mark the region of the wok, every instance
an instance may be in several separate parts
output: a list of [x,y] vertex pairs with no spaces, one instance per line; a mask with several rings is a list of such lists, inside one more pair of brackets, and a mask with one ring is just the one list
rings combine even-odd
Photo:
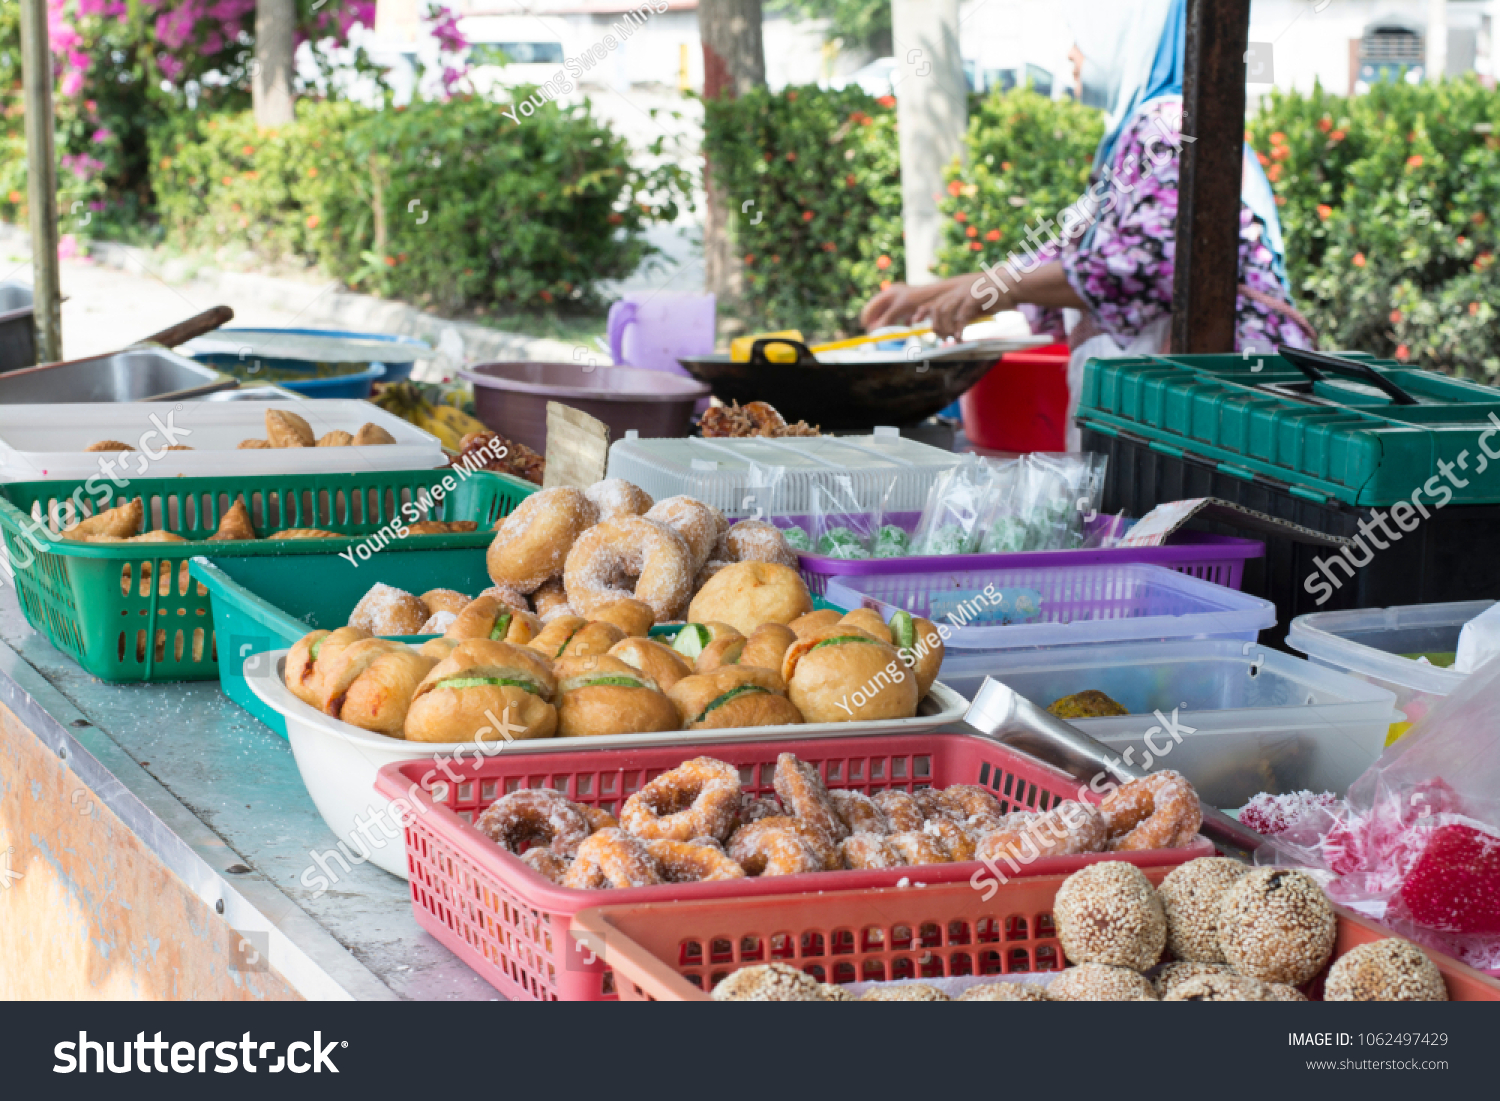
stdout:
[[[917,359],[872,353],[868,359],[830,362],[818,360],[804,343],[782,338],[768,338],[754,342],[749,362],[732,362],[727,353],[679,359],[680,364],[696,379],[709,385],[721,402],[767,401],[790,422],[804,420],[830,431],[916,423],[936,414],[977,383],[1004,353],[1032,345],[1027,341],[984,341],[932,349]],[[766,358],[766,349],[773,345],[788,346],[798,355],[795,363],[775,363]]]

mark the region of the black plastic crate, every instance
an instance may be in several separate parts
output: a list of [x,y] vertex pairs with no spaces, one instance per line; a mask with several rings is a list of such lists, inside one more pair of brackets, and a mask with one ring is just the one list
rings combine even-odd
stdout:
[[[1376,529],[1375,535],[1388,546],[1377,550],[1368,539],[1346,552],[1364,567],[1345,569],[1331,560],[1347,556],[1335,548],[1309,545],[1258,531],[1255,537],[1266,540],[1266,557],[1246,563],[1242,590],[1275,603],[1278,625],[1261,636],[1263,642],[1280,647],[1295,616],[1320,611],[1500,598],[1500,505],[1452,505],[1436,510],[1397,541],[1389,541]],[[1179,457],[1151,447],[1148,441],[1125,434],[1111,435],[1084,428],[1082,449],[1109,456],[1109,472],[1102,511],[1111,515],[1124,510],[1139,518],[1161,503],[1213,496],[1326,534],[1352,539],[1361,536],[1360,522],[1390,510],[1354,507],[1274,480],[1223,471],[1212,462],[1186,453]],[[1231,527],[1213,525],[1205,529],[1225,534],[1245,534]],[[1336,588],[1327,580],[1330,574],[1342,583]],[[1401,529],[1388,520],[1386,527],[1400,534]]]

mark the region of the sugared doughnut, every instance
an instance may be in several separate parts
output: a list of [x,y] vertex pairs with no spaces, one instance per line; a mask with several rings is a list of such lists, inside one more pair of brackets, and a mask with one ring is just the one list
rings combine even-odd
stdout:
[[998,821],[1006,816],[999,800],[986,788],[976,785],[953,785],[937,793],[939,802],[962,823]]
[[575,855],[581,842],[591,834],[592,828],[580,807],[557,791],[539,788],[511,792],[492,804],[475,822],[475,828],[511,853],[519,853],[523,844],[548,848],[560,855],[571,857]]
[[679,883],[745,878],[745,870],[715,842],[654,840],[647,843],[647,850],[656,861],[666,882]]
[[1022,982],[997,982],[981,984],[969,988],[956,1000],[961,1001],[1012,1001],[1041,1002],[1054,1000],[1048,993],[1046,988],[1036,983]]
[[1048,993],[1053,1000],[1070,1001],[1157,1001],[1157,996],[1149,981],[1135,970],[1096,963],[1083,963],[1064,971],[1048,985]]
[[1220,897],[1219,940],[1226,962],[1239,973],[1268,982],[1300,985],[1315,976],[1329,960],[1335,940],[1336,916],[1320,885],[1304,872],[1268,867],[1255,869],[1238,878]]
[[584,490],[585,495],[597,508],[599,521],[630,515],[644,515],[653,505],[653,497],[641,488],[623,479],[613,478],[600,481]]
[[842,839],[850,831],[842,819],[816,767],[800,760],[790,753],[783,753],[778,756],[773,783],[777,796],[793,817],[810,824],[834,841]]
[[523,594],[534,592],[545,582],[561,573],[570,550],[582,534],[598,522],[598,510],[581,489],[560,486],[542,490],[526,498],[512,513],[497,524],[495,537],[487,551],[486,562],[489,574],[496,583],[509,585]]
[[591,616],[596,621],[609,623],[620,628],[628,637],[647,637],[655,621],[654,612],[650,606],[639,600],[628,598],[596,607]]
[[825,1001],[829,999],[816,979],[784,964],[774,963],[746,967],[729,975],[713,991],[713,999],[720,1001]]
[[688,610],[688,620],[695,622],[726,622],[748,636],[764,623],[788,624],[812,611],[812,598],[800,574],[794,569],[779,564],[752,561],[732,564],[712,577],[692,600]]
[[946,994],[929,984],[917,982],[909,982],[877,986],[865,992],[859,1000],[865,1002],[938,1002],[951,1000]]
[[937,839],[918,830],[891,834],[884,839],[888,848],[899,856],[904,865],[928,865],[952,862],[944,846]]
[[581,536],[566,557],[563,573],[568,602],[582,615],[589,616],[596,609],[623,599],[636,599],[650,606],[657,623],[677,619],[691,596],[691,585],[695,570],[687,544],[671,527],[642,517],[630,516],[596,525]]
[[667,525],[684,538],[692,557],[691,573],[695,574],[709,559],[728,522],[718,510],[692,498],[684,496],[676,496],[658,501],[644,514],[646,518]]
[[730,841],[728,851],[750,876],[776,876],[808,873],[826,870],[827,860],[800,831],[786,824],[788,819],[767,818],[739,829]]
[[954,820],[944,816],[935,816],[927,818],[922,831],[940,843],[952,862],[963,862],[974,859],[976,854],[976,844],[965,829]]
[[561,856],[547,848],[533,847],[522,854],[520,859],[532,869],[554,883],[563,885],[572,862],[568,858]]
[[619,827],[619,823],[615,816],[604,808],[582,804],[578,804],[580,811],[589,823],[591,830],[596,832],[605,829]]
[[1094,963],[1145,971],[1157,963],[1165,946],[1166,926],[1161,904],[1152,885],[1137,867],[1119,860],[1093,864],[1071,875],[1058,890],[1053,907],[1059,940],[1070,963]]
[[707,836],[722,841],[729,837],[739,819],[741,790],[738,772],[731,766],[711,758],[699,757],[653,779],[627,800],[619,816],[623,828],[639,838],[687,841]]
[[774,795],[762,796],[753,796],[743,793],[741,803],[739,821],[743,826],[771,817],[781,817],[786,815],[786,811]]
[[348,626],[368,631],[371,635],[383,637],[416,635],[431,614],[418,597],[408,592],[377,582],[356,605],[349,615]]
[[[827,870],[836,870],[844,866],[837,842],[822,828],[804,819],[788,816],[763,818],[753,825],[769,830],[789,830],[799,835],[802,839],[820,858],[823,868]],[[750,827],[743,827],[728,842],[732,850],[740,831]]]
[[1158,888],[1167,922],[1167,949],[1178,960],[1210,964],[1224,963],[1224,957],[1218,941],[1219,908],[1223,893],[1250,869],[1237,860],[1217,857],[1195,859],[1175,869],[1165,877]]
[[895,789],[886,789],[871,797],[876,806],[885,813],[890,822],[892,832],[920,831],[925,821],[925,817],[916,799],[909,793]]
[[780,529],[767,522],[755,520],[744,520],[730,526],[721,541],[724,559],[729,562],[762,561],[797,568],[799,564],[797,553],[790,547]]
[[460,592],[450,589],[432,589],[419,595],[419,599],[432,615],[443,610],[457,615],[470,603],[471,598]]
[[1159,997],[1164,999],[1175,988],[1189,981],[1205,976],[1233,973],[1231,968],[1221,963],[1204,963],[1185,961],[1167,963],[1157,973],[1154,980],[1154,987]]
[[977,846],[977,858],[991,863],[1004,860],[1025,866],[1036,860],[1050,857],[1101,852],[1105,842],[1105,826],[1101,813],[1092,805],[1065,800],[1048,811],[1030,818],[1011,818],[999,829],[985,835]]
[[1425,953],[1415,946],[1399,938],[1388,938],[1355,947],[1335,961],[1330,969],[1325,986],[1324,997],[1326,1001],[1444,1001],[1449,999],[1443,975]]
[[659,869],[644,842],[618,829],[605,829],[590,835],[578,847],[577,854],[567,874],[564,885],[576,889],[626,888],[653,885],[663,882]]
[[828,792],[836,813],[850,834],[863,833],[883,836],[892,833],[890,819],[869,796],[855,790],[841,789]]
[[1276,1000],[1267,984],[1252,978],[1227,971],[1223,973],[1197,976],[1175,986],[1160,1000],[1173,1002],[1186,1001],[1209,1001],[1213,1002],[1240,1001],[1262,1002]]
[[1162,770],[1142,779],[1128,782],[1109,794],[1099,806],[1107,822],[1111,851],[1133,851],[1184,847],[1191,843],[1202,823],[1201,803],[1193,786],[1178,771]]
[[[549,580],[531,594],[531,604],[537,614],[546,623],[560,614],[577,615],[568,602],[561,576]],[[496,588],[509,588],[497,586]]]
[[886,836],[867,833],[854,833],[839,843],[839,851],[843,861],[843,866],[850,869],[882,869],[903,866],[903,860],[886,845]]

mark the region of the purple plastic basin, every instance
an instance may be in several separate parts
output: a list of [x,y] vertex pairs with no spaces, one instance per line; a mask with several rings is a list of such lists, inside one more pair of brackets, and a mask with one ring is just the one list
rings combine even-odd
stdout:
[[516,362],[482,364],[460,370],[460,376],[474,385],[476,416],[493,430],[510,439],[545,454],[547,403],[554,400],[592,415],[608,425],[613,439],[632,429],[649,438],[674,438],[689,435],[695,403],[711,394],[708,385],[662,372],[624,367],[597,367],[564,363]]

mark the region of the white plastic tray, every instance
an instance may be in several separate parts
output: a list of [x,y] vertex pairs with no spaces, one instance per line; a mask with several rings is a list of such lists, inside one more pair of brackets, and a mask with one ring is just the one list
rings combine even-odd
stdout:
[[[404,843],[399,837],[377,847],[363,838],[383,839],[377,826],[361,834],[355,826],[356,817],[368,825],[372,812],[383,816],[388,802],[373,789],[378,770],[389,763],[434,758],[455,759],[460,749],[471,759],[479,754],[474,743],[415,743],[374,734],[326,715],[296,698],[283,683],[286,649],[246,657],[245,679],[254,695],[285,718],[288,738],[305,785],[327,826],[356,853],[369,850],[371,862],[394,875],[407,878]],[[963,719],[969,702],[939,682],[922,703],[924,713],[910,719],[869,722],[699,730],[577,738],[557,738],[507,743],[499,752],[532,755],[682,742],[695,745],[732,743],[773,739],[847,737],[927,733]]]
[[[139,450],[113,467],[121,477],[149,477],[341,473],[434,468],[445,462],[441,444],[434,436],[368,402],[355,399],[328,399],[312,401],[137,403],[44,404],[0,406],[0,482],[104,476],[99,460],[119,456],[86,452],[86,447],[101,440],[117,440]],[[283,409],[304,417],[318,436],[338,428],[353,433],[366,421],[382,427],[397,440],[393,446],[269,449],[238,449],[241,440],[266,437],[264,414],[267,409]],[[149,461],[144,447],[158,453],[166,445],[160,432],[141,441],[157,427],[152,417],[167,425],[169,414],[180,444],[193,448],[189,451],[168,451]]]

